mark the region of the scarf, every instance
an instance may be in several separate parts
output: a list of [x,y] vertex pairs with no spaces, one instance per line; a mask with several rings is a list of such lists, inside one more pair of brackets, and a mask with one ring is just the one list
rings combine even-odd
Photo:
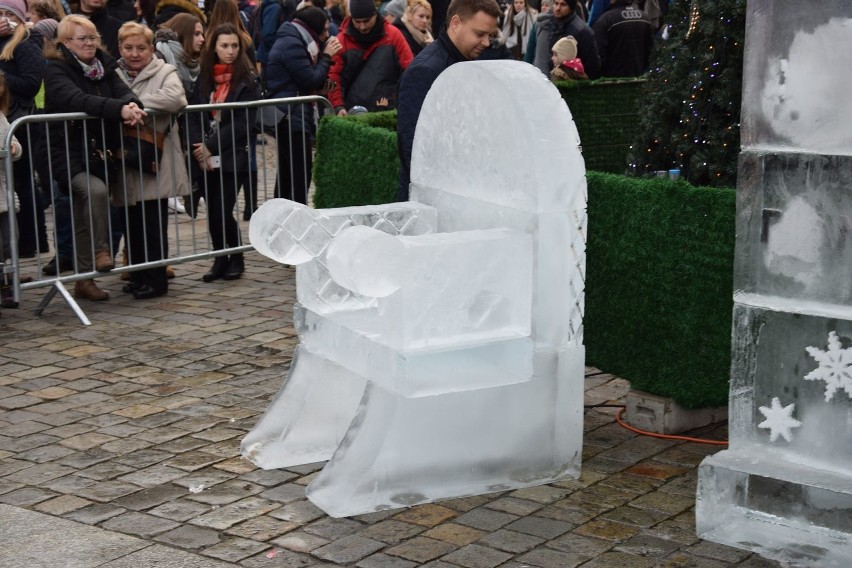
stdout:
[[71,52],[74,57],[80,65],[85,77],[96,82],[104,78],[105,72],[103,65],[96,55],[91,64],[87,64],[78,58]]
[[355,27],[350,18],[350,20],[346,33],[352,37],[356,43],[357,43],[365,50],[381,38],[385,32],[384,28],[385,22],[382,18],[377,16],[377,21],[373,28],[366,34],[361,34]]
[[186,54],[180,42],[175,39],[162,37],[162,30],[158,30],[156,48],[163,56],[166,62],[176,67],[178,75],[182,83],[187,94],[191,93],[194,85],[200,73],[200,66],[198,61],[190,58]]
[[[213,69],[213,78],[217,88],[211,93],[210,100],[211,104],[224,103],[229,93],[233,69],[233,65],[220,64],[216,63]],[[212,111],[211,113],[216,119],[219,111]]]
[[411,21],[409,12],[406,10],[401,19],[406,28],[416,43],[422,47],[426,47],[427,42],[431,42],[433,38],[428,30],[424,32],[414,27]]
[[311,59],[312,64],[316,64],[319,56],[319,39],[306,23],[296,18],[293,18],[292,22],[306,44],[306,48]]
[[132,84],[135,80],[139,73],[138,71],[132,71],[127,68],[126,62],[122,59],[118,59],[118,66],[119,68],[127,79],[128,83]]

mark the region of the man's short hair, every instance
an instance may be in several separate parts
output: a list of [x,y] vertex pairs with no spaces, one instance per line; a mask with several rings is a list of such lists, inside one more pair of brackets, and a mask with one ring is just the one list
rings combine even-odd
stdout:
[[447,11],[446,21],[448,22],[457,14],[461,20],[466,20],[472,17],[479,12],[483,12],[490,16],[500,19],[501,13],[500,8],[496,0],[452,0]]

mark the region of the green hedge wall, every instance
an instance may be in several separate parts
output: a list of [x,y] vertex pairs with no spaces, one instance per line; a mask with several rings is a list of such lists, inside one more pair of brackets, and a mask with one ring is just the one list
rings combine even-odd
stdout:
[[[588,363],[629,380],[634,388],[672,398],[687,408],[719,406],[727,403],[731,328],[735,198],[732,189],[694,187],[683,181],[633,178],[588,170],[589,212],[585,328],[585,340]],[[320,208],[392,202],[396,190],[398,170],[396,154],[395,112],[341,118],[325,117],[320,126],[314,177],[317,188],[313,203]],[[559,84],[565,96],[585,96],[595,90]],[[588,150],[584,139],[584,156]]]
[[730,359],[734,245],[735,192],[731,189],[693,187],[684,181],[628,177],[588,171],[588,217],[585,341],[588,363],[629,380],[633,388],[672,398],[687,408],[720,406],[727,403]]

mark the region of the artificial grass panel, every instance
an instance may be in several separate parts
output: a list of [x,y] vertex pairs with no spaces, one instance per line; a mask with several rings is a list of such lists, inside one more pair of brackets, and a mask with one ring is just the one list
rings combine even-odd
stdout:
[[[394,201],[399,177],[399,161],[397,155],[396,133],[385,128],[369,126],[368,121],[360,118],[370,114],[343,119],[329,116],[323,118],[317,133],[317,151],[313,174],[315,186],[314,203],[315,208],[327,208],[388,203]],[[395,111],[392,119],[395,126]],[[374,113],[386,115],[390,113]]]
[[570,109],[579,133],[587,170],[614,173],[624,173],[627,169],[627,158],[630,148],[638,133],[639,123],[639,104],[645,79],[600,79],[595,81],[561,81],[556,83],[557,88]]
[[588,171],[589,203],[585,328],[587,363],[629,380],[633,388],[672,398],[686,408],[712,407],[727,404],[730,358],[733,281],[735,190],[692,187],[687,182],[664,179],[640,179]]

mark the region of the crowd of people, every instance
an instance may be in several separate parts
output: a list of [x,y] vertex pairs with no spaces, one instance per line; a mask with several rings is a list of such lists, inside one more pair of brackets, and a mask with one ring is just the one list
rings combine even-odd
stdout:
[[[45,128],[19,128],[7,155],[13,161],[15,202],[0,197],[0,226],[7,230],[6,215],[17,214],[18,235],[0,234],[6,259],[11,239],[17,239],[19,256],[24,259],[48,252],[53,244],[55,257],[44,266],[44,273],[111,271],[123,238],[127,264],[149,263],[168,259],[167,219],[172,209],[195,216],[202,194],[205,198],[210,238],[215,251],[242,245],[235,209],[242,189],[245,220],[257,206],[257,148],[259,134],[253,108],[237,117],[234,112],[215,111],[199,115],[178,115],[187,104],[227,103],[320,94],[328,98],[338,116],[398,108],[399,151],[402,167],[398,199],[408,199],[408,171],[414,128],[426,92],[442,69],[457,62],[476,59],[512,58],[532,64],[553,80],[638,76],[645,72],[667,3],[663,0],[511,0],[503,5],[493,0],[392,0],[379,4],[372,0],[58,0],[0,0],[0,135],[16,118],[36,113],[83,112],[103,120],[104,128],[93,128],[84,121],[56,122]],[[270,125],[277,140],[278,169],[274,195],[307,204],[318,112],[317,105],[306,103],[279,108]],[[162,266],[133,271],[123,290],[139,300],[166,294],[171,268]],[[245,270],[242,254],[218,256],[203,281],[239,279]],[[96,301],[109,298],[93,279],[76,281],[75,297]],[[54,239],[49,241],[44,212],[47,204],[54,206]],[[38,150],[50,155],[49,168],[32,156]],[[115,171],[111,156],[120,149],[122,172]]]

